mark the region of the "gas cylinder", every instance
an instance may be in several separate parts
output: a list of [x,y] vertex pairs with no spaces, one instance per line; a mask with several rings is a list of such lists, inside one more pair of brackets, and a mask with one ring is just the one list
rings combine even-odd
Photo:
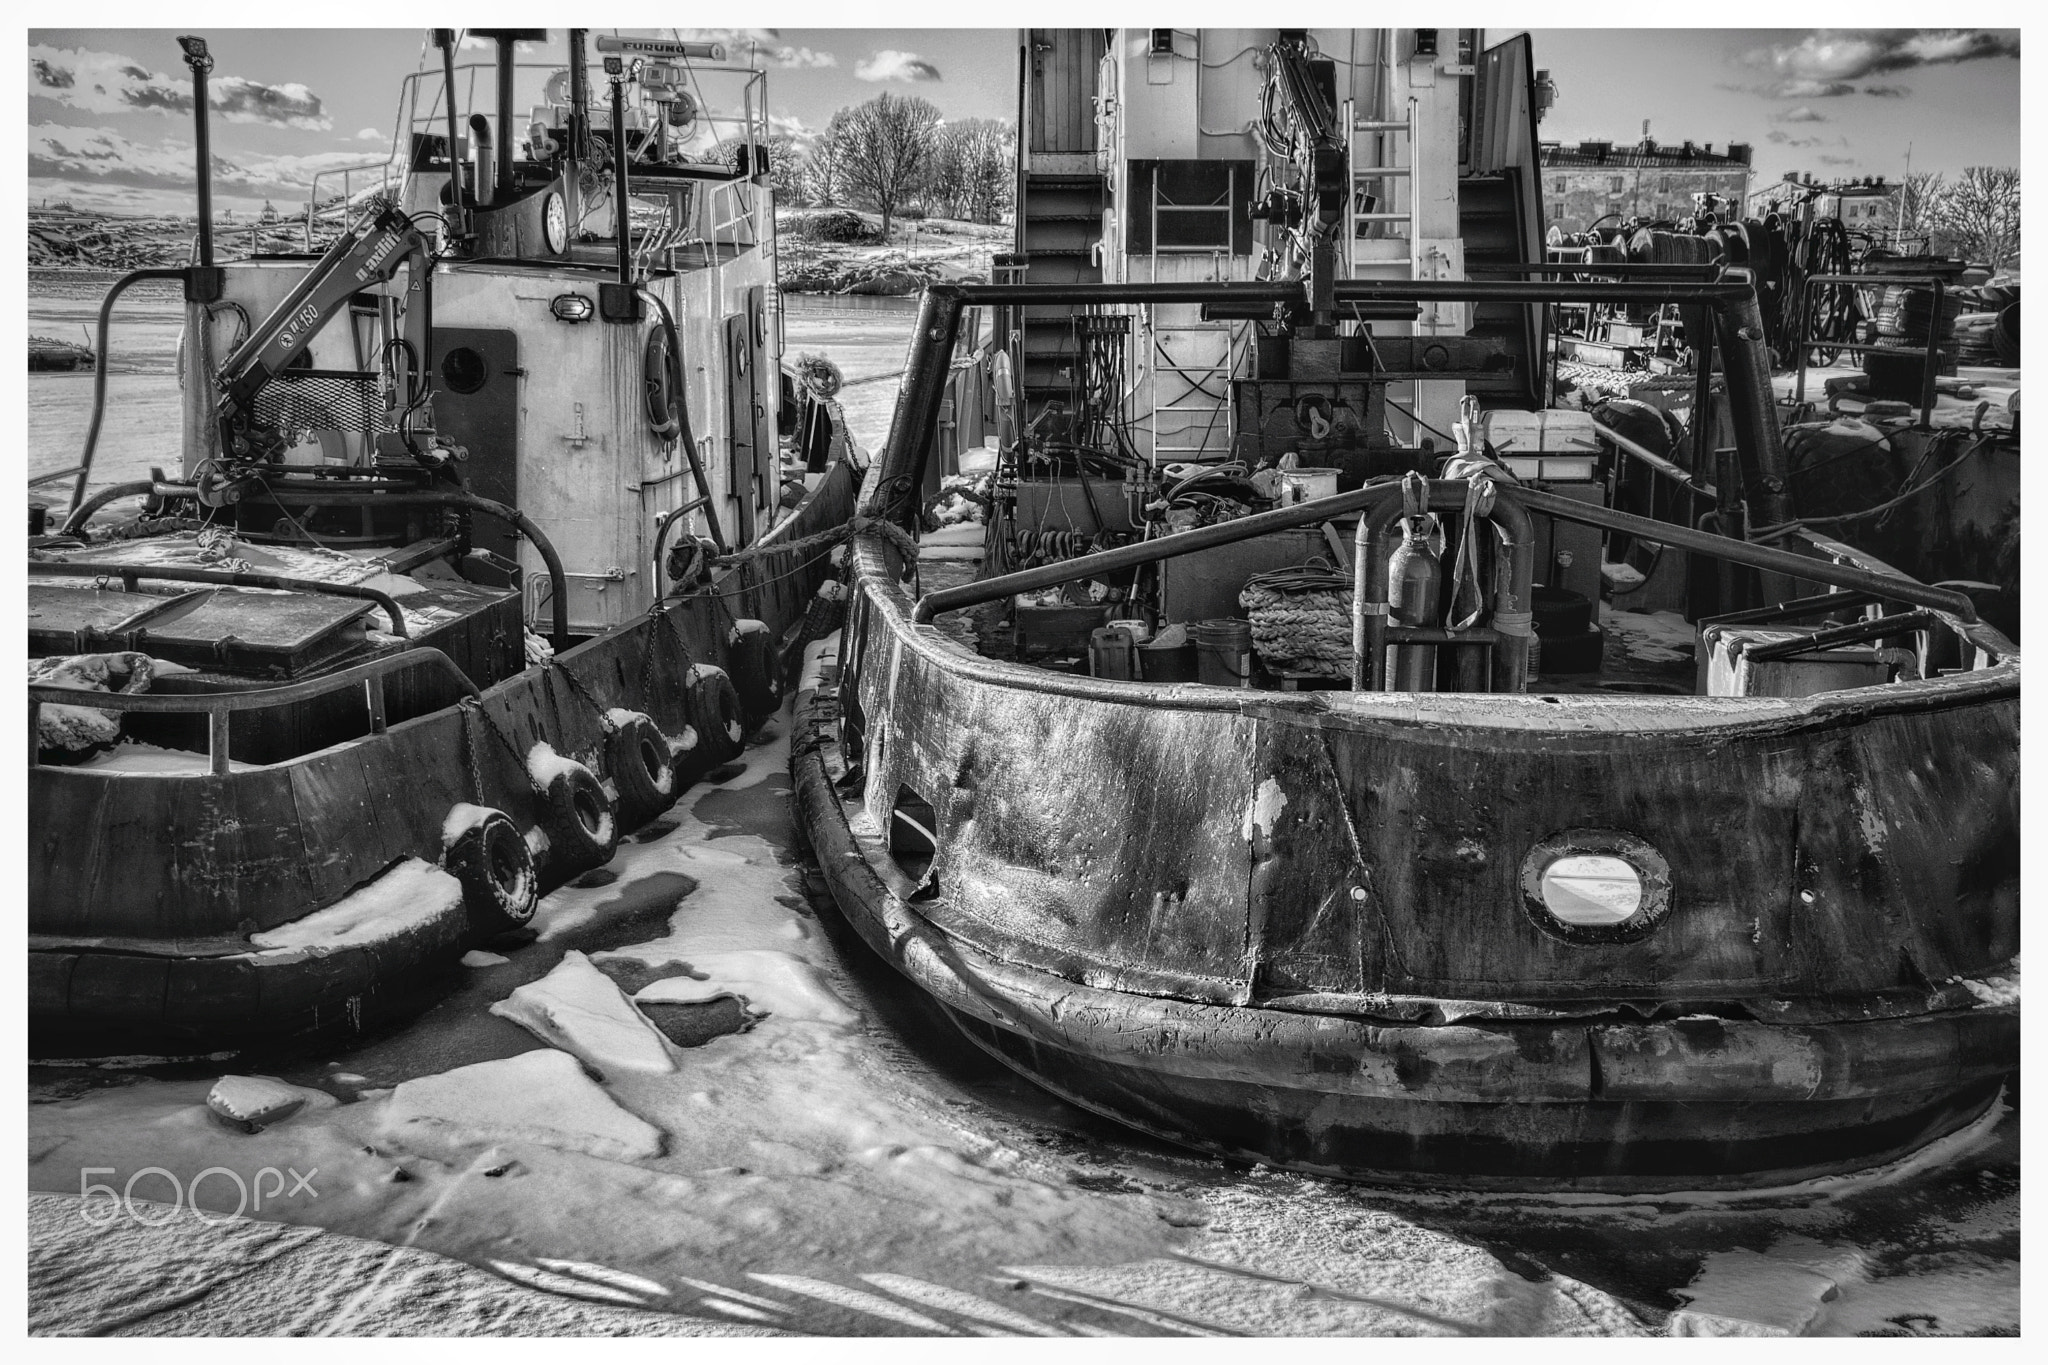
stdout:
[[[1393,625],[1428,627],[1436,626],[1441,586],[1441,563],[1430,542],[1436,528],[1433,516],[1403,518],[1401,540],[1390,555],[1388,564],[1389,612]],[[1410,643],[1391,647],[1387,673],[1391,691],[1435,691],[1436,646]]]

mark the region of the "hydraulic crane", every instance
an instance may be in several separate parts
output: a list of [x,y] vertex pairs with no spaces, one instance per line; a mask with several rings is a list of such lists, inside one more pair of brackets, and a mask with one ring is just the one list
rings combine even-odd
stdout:
[[408,420],[423,404],[428,393],[427,359],[431,320],[429,285],[432,250],[428,239],[408,216],[385,206],[367,223],[351,229],[320,258],[285,298],[235,349],[217,372],[217,416],[223,461],[232,465],[276,460],[284,449],[284,433],[258,415],[257,395],[304,356],[313,338],[362,291],[388,284],[404,269],[409,280],[397,311],[400,331],[385,348],[405,351],[407,380],[398,431],[408,451],[421,454]]

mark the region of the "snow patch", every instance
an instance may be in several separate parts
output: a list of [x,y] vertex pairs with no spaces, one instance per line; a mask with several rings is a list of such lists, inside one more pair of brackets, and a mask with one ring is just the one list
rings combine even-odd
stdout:
[[466,833],[500,812],[493,808],[484,807],[466,802],[459,802],[450,808],[442,826],[442,845],[444,850],[450,848]]
[[652,718],[641,712],[615,707],[607,710],[605,714],[606,720],[615,728],[623,728],[630,724],[643,721],[653,725]]
[[727,676],[726,670],[716,665],[704,664],[694,664],[686,671],[686,683],[694,684],[704,678],[713,676],[722,677]]
[[508,997],[491,1005],[489,1012],[522,1025],[542,1041],[565,1050],[606,1075],[622,1070],[662,1074],[675,1070],[674,1058],[665,1040],[607,976],[595,968],[584,953],[571,949],[548,975],[514,990]]
[[[205,773],[210,771],[210,757],[206,753],[167,748],[131,740],[119,743],[111,750],[74,766],[104,773],[164,774],[169,773]],[[231,772],[245,772],[259,766],[231,758],[229,766]],[[44,711],[73,709],[61,707],[46,707]]]
[[660,1156],[664,1138],[660,1130],[622,1108],[584,1072],[580,1063],[568,1053],[548,1048],[402,1082],[390,1093],[382,1128],[390,1138],[401,1139],[422,1128],[467,1145],[522,1141],[622,1162]]
[[806,646],[799,671],[798,694],[814,690],[823,684],[823,670],[829,666],[836,667],[839,661],[841,632],[836,630],[825,637]]
[[422,927],[463,905],[461,882],[438,866],[410,856],[333,905],[275,929],[250,935],[251,944],[263,951],[310,950],[320,952],[380,942]]
[[[701,1003],[727,995],[741,996],[755,1011],[781,1018],[809,1020],[839,1027],[852,1027],[860,1021],[859,1013],[844,1003],[817,968],[792,953],[760,949],[701,954],[690,959],[688,965],[707,979],[678,975],[650,983],[634,995],[634,1001],[653,1003]],[[632,950],[607,956],[641,956]]]
[[482,950],[471,950],[464,953],[460,961],[463,966],[473,969],[487,968],[507,963],[511,959],[498,954]]
[[2019,958],[2017,954],[2009,963],[2009,973],[1976,979],[1957,977],[1950,980],[1965,987],[1981,1004],[1996,1006],[2019,1004],[2021,980]]
[[573,769],[585,767],[574,759],[559,755],[547,741],[537,741],[529,750],[526,760],[527,771],[534,782],[544,792],[558,776]]

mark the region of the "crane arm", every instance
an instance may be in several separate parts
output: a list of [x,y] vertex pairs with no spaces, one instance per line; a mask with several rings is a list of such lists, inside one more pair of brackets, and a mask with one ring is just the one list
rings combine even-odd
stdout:
[[387,206],[372,221],[345,234],[320,258],[286,297],[226,359],[215,380],[220,395],[216,408],[225,449],[233,456],[247,449],[246,430],[256,397],[263,387],[305,353],[314,336],[364,288],[390,282],[403,267],[412,266],[412,288],[423,296],[404,309],[406,338],[415,348],[415,365],[425,367],[427,314],[424,297],[431,254],[431,242],[408,217]]

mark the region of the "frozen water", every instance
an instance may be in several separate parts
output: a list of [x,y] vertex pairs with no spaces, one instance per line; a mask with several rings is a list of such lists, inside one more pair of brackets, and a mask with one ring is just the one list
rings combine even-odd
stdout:
[[[308,1224],[347,1236],[311,1242],[291,1227],[276,1253],[244,1249],[213,1328],[238,1311],[276,1331],[301,1323],[307,1259],[325,1245],[357,1248],[329,1265],[398,1266],[434,1289],[427,1317],[379,1287],[336,1330],[520,1330],[505,1303],[553,1304],[541,1330],[931,1334],[1170,1335],[1646,1335],[1716,1320],[1815,1332],[2006,1332],[2018,1327],[2017,1116],[2008,1112],[1883,1173],[1758,1194],[1665,1199],[1494,1197],[1379,1191],[1273,1172],[1228,1169],[1107,1126],[1038,1092],[971,1049],[806,893],[787,821],[787,712],[734,778],[690,790],[664,821],[621,844],[612,885],[555,891],[535,916],[540,940],[459,978],[451,996],[410,1028],[313,1061],[261,1067],[323,1098],[259,1134],[229,1132],[204,1106],[220,1072],[37,1070],[29,1113],[30,1188],[77,1197],[82,1169],[116,1188],[151,1166],[186,1184],[207,1168],[316,1170],[317,1198],[267,1199],[253,1227]],[[752,1029],[667,1053],[672,1070],[637,1070],[618,1061],[640,1024],[612,974],[645,1002],[743,996],[759,1018]],[[31,1305],[86,1302],[35,1277],[94,1272],[83,1225],[48,1217],[33,1224]],[[1744,1297],[1744,1268],[1827,1279],[1833,1299]],[[177,1233],[197,1269],[252,1242],[201,1227]],[[145,1252],[129,1240],[100,1250],[110,1281],[131,1274]],[[194,1309],[150,1311],[133,1330],[182,1330]],[[233,1211],[235,1192],[213,1177],[194,1198],[210,1210]]]

